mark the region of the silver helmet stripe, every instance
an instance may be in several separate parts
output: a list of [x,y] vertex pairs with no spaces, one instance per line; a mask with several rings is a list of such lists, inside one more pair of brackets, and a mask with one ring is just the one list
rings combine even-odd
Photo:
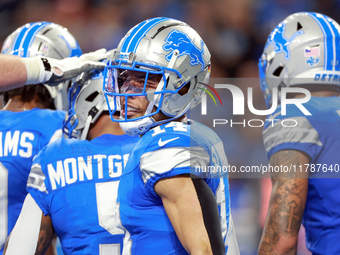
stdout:
[[[314,13],[310,13],[309,15],[314,18],[320,27],[324,35],[325,35],[324,40],[324,50],[325,54],[324,69],[327,70],[333,70],[335,69],[335,65],[333,65],[334,61],[336,61],[336,48],[335,36],[334,31],[336,31],[338,37],[339,33],[335,30],[333,30],[330,24],[324,16],[319,14]],[[329,52],[328,48],[333,50]]]
[[136,52],[136,50],[141,40],[149,30],[150,30],[156,25],[161,22],[168,20],[170,19],[168,18],[155,18],[146,22],[142,22],[140,25],[142,26],[137,26],[126,39],[123,44],[121,48],[121,52],[126,53],[132,52]]

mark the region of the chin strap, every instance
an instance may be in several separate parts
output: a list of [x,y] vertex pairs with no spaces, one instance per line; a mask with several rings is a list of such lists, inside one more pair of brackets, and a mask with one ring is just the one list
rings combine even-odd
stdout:
[[119,124],[122,130],[127,134],[131,136],[135,136],[142,135],[152,128],[153,127],[172,121],[181,117],[186,113],[184,112],[179,116],[177,116],[172,118],[166,119],[159,121],[156,122],[152,117],[148,117],[141,119],[133,121],[127,122],[120,122]]
[[93,116],[89,115],[86,120],[85,123],[84,129],[82,131],[81,135],[80,140],[86,140],[86,139],[89,129],[92,119],[92,117]]
[[95,123],[98,120],[99,116],[97,116],[99,111],[103,105],[104,104],[106,104],[106,102],[99,102],[97,105],[91,108],[86,119],[84,127],[81,133],[81,140],[86,140],[87,136],[92,120],[95,119]]
[[147,132],[151,127],[155,126],[155,122],[153,118],[151,117],[147,117],[145,118],[133,121],[127,122],[120,122],[119,124],[122,130],[127,134],[131,136],[136,136],[141,135]]
[[[152,112],[153,108],[158,101],[159,103],[159,99],[161,96],[161,94],[157,94],[153,93],[153,97],[152,95],[148,95],[148,99],[151,98],[153,98],[152,102],[151,100],[144,115],[150,114]],[[168,68],[173,69],[180,51],[176,50],[173,52],[173,54],[167,67]],[[170,74],[169,73],[165,73],[163,78],[159,83],[156,88],[155,92],[162,90],[166,80],[167,80]]]

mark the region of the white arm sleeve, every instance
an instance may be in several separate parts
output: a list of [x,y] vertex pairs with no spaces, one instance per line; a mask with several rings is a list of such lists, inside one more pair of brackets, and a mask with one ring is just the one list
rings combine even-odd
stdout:
[[10,235],[6,252],[3,254],[10,255],[19,255],[17,254],[26,255],[31,255],[35,253],[39,235],[42,213],[41,209],[39,207],[31,196],[32,195],[28,194],[25,200],[19,217]]

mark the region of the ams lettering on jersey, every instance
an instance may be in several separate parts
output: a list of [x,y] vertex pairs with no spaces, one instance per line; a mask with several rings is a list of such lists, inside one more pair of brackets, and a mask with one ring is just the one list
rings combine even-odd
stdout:
[[35,137],[33,133],[24,131],[25,132],[19,132],[21,131],[18,130],[14,131],[0,132],[0,157],[13,156],[18,156],[26,158],[28,158],[32,156],[33,146],[32,142],[34,141]]

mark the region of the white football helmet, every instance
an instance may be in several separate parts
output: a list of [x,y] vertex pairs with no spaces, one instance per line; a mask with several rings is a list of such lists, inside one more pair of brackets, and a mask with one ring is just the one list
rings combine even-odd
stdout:
[[[112,118],[112,120],[120,122],[121,127],[128,135],[139,135],[144,133],[152,127],[171,120],[178,118],[187,112],[190,108],[195,106],[200,103],[205,85],[209,82],[211,61],[210,58],[210,53],[206,45],[196,31],[188,25],[180,21],[169,18],[159,17],[143,21],[138,24],[129,31],[120,42],[112,59],[106,68],[104,74],[104,92],[107,98],[114,97],[118,102],[121,96],[127,101],[131,97],[141,96],[148,98],[149,104],[144,116],[135,118],[128,118],[127,113],[127,104],[125,104],[125,114],[118,120]],[[127,70],[139,72],[144,78],[144,89],[130,89],[134,93],[125,93],[119,90],[123,83],[120,79],[120,74]],[[146,91],[146,85],[151,76],[157,75],[160,80],[155,91]],[[152,116],[160,112],[169,118],[168,119],[156,122]],[[184,94],[179,92],[185,85],[189,92]],[[110,109],[111,115],[116,109]]]
[[321,85],[329,85],[340,86],[340,28],[338,23],[326,15],[310,12],[303,12],[290,15],[283,21],[270,33],[262,55],[259,61],[259,67],[261,87],[268,108],[272,105],[273,88],[278,87],[279,94],[281,87],[302,86],[308,90],[308,85],[316,84]]
[[[102,88],[103,88],[103,77],[102,73],[96,74],[91,72],[87,73],[83,73],[78,77],[76,81],[69,90],[69,97],[70,107],[66,117],[64,121],[63,128],[64,135],[68,138],[74,138],[84,140],[86,139],[91,124],[95,123],[104,111],[108,111],[108,105],[105,98]],[[116,107],[111,104],[111,108],[116,108]],[[111,101],[112,103],[115,101]]]
[[[16,55],[22,57],[44,56],[58,59],[62,59],[68,57],[80,56],[82,52],[78,43],[74,37],[69,32],[66,28],[57,24],[49,22],[35,22],[33,23],[29,23],[22,26],[17,29],[5,39],[1,52],[4,54]],[[57,85],[59,86],[52,87],[47,85],[45,86],[54,100],[56,109],[59,110],[68,110],[67,90],[72,81],[68,81]]]

